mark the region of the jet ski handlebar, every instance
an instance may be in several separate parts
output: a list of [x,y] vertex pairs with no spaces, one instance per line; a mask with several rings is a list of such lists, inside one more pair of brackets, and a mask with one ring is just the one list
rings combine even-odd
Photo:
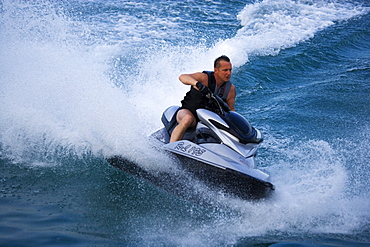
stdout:
[[223,115],[226,113],[224,112],[230,112],[231,110],[227,104],[222,99],[222,98],[216,95],[206,86],[199,82],[198,83],[197,81],[196,86],[201,93],[205,96],[212,101],[210,105],[212,105],[214,109],[212,110],[221,115]]
[[226,112],[230,112],[231,110],[227,104],[227,103],[223,101],[221,97],[217,96],[218,95],[211,94],[211,98],[217,103],[218,107],[219,108],[222,115],[226,114],[224,113]]

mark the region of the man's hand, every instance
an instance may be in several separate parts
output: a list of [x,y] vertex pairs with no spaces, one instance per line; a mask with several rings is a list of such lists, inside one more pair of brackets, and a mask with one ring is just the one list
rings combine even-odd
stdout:
[[212,94],[212,93],[208,87],[199,82],[198,83],[197,81],[196,86],[201,93],[208,98],[210,98]]

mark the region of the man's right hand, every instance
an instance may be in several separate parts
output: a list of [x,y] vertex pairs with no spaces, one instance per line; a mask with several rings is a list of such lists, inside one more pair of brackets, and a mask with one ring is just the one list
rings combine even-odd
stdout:
[[212,94],[212,93],[208,87],[199,82],[198,83],[197,81],[196,86],[201,93],[208,98],[210,98]]

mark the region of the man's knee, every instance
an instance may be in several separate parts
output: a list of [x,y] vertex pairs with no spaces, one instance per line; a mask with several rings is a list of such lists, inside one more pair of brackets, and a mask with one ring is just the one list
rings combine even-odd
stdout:
[[190,111],[185,111],[187,110],[183,111],[178,115],[178,119],[177,119],[179,124],[184,126],[188,128],[189,127],[190,127],[196,123],[196,119],[195,118]]
[[179,123],[179,125],[183,125],[184,127],[188,128],[192,126],[194,121],[192,116],[187,116],[183,118],[182,119]]

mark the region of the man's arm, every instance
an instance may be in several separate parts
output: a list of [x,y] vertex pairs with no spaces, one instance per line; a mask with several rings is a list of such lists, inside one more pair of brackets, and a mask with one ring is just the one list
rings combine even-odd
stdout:
[[234,111],[235,111],[235,103],[236,93],[236,89],[234,85],[232,85],[229,92],[228,96],[226,100],[226,102],[231,110]]
[[184,84],[193,86],[194,88],[198,90],[197,86],[196,88],[196,83],[199,82],[206,86],[208,86],[208,78],[207,74],[199,72],[195,72],[197,73],[189,74],[183,74],[179,76],[179,80]]

